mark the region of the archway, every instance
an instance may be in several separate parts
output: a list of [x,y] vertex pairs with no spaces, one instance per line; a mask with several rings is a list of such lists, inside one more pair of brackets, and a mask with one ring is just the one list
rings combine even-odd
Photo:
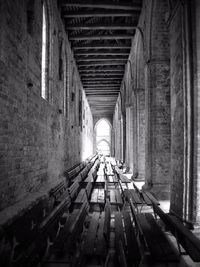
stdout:
[[111,153],[111,126],[109,122],[105,119],[100,119],[96,124],[94,134],[95,132],[95,148],[98,153],[105,155],[110,155]]

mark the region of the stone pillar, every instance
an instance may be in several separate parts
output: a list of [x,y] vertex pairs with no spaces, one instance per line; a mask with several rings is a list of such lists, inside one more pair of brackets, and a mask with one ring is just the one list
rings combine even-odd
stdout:
[[145,77],[146,82],[145,86],[146,134],[146,164],[145,168],[146,176],[146,182],[144,188],[153,192],[160,199],[169,199],[170,191],[170,142],[171,138],[170,111],[170,81],[169,77],[170,72],[169,49],[169,35],[165,19],[168,9],[167,2],[162,0],[154,0],[151,15],[152,19],[148,45],[148,58],[146,58]]

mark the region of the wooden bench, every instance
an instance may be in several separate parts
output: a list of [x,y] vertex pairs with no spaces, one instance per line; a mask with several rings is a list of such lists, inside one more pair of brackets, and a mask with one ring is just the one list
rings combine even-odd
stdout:
[[99,185],[103,187],[105,187],[105,179],[104,175],[98,175],[96,181],[95,180],[95,185]]
[[94,188],[91,195],[90,202],[90,207],[91,207],[93,211],[102,211],[104,209],[105,201],[105,190],[101,188]]
[[88,182],[85,189],[86,190],[86,194],[89,201],[91,194],[93,186],[93,183],[92,182]]
[[71,205],[71,201],[69,196],[65,198],[64,198],[43,221],[40,225],[39,228],[39,234],[38,238],[36,242],[37,251],[40,256],[40,260],[42,260],[48,256],[50,247],[51,247],[54,241],[57,237],[67,218],[68,217],[62,217],[63,213],[68,213],[69,207]]
[[107,182],[112,183],[118,183],[118,179],[117,179],[116,175],[107,175]]
[[77,180],[75,180],[72,184],[68,189],[68,190],[71,200],[75,200],[74,199],[77,195],[77,194],[79,187],[79,181]]
[[119,190],[117,189],[110,189],[109,196],[110,194],[110,204],[117,205],[121,208],[123,205],[123,201]]
[[82,262],[86,262],[92,258],[96,258],[98,260],[102,259],[105,263],[105,261],[108,251],[109,244],[110,238],[110,207],[109,202],[107,202],[105,208],[105,209],[101,214],[97,212],[92,213],[91,216],[89,225],[87,233],[83,242],[83,248],[81,253],[82,255]]
[[193,261],[198,262],[200,261],[200,239],[199,239],[187,228],[184,225],[175,215],[171,215],[164,213],[162,209],[155,203],[153,203],[153,207],[155,214],[157,214],[166,226],[175,237],[177,241],[179,251],[180,255],[183,254],[179,245],[180,244],[184,249],[187,254],[191,257]]
[[157,223],[152,214],[150,213],[143,213],[137,214],[133,206],[132,201],[130,201],[132,214],[135,222],[135,224],[138,234],[139,239],[143,247],[144,251],[145,254],[150,257],[152,261],[157,262],[177,262],[179,261],[179,257],[175,248],[172,243],[168,238],[166,234],[165,234]]
[[134,205],[135,206],[144,204],[143,203],[142,199],[138,196],[138,195],[134,189],[125,189],[124,191],[124,195],[126,200],[129,201],[131,200]]
[[133,226],[131,222],[131,220],[129,212],[125,211],[123,212],[116,212],[115,215],[115,244],[116,254],[118,257],[119,262],[121,267],[128,266],[133,266],[134,263],[137,267],[140,261],[141,257],[139,248]]
[[69,216],[64,226],[61,230],[54,243],[52,247],[52,253],[48,260],[52,265],[56,267],[59,263],[65,264],[65,256],[63,259],[63,255],[67,255],[65,254],[71,255],[75,254],[76,250],[76,244],[81,242],[81,237],[84,225],[84,222],[86,217],[88,213],[89,207],[88,203],[87,201],[82,204],[82,205],[80,209],[74,209],[73,211]]
[[56,186],[52,189],[51,189],[49,193],[49,197],[52,198],[53,202],[53,208],[57,203],[57,201],[62,195],[66,190],[66,186],[67,188],[65,181],[60,182],[57,186]]
[[86,200],[87,202],[87,196],[86,191],[83,187],[79,192],[75,200],[74,199],[74,204],[83,204]]
[[47,200],[41,199],[32,207],[25,211],[20,217],[13,221],[11,225],[4,227],[0,237],[0,262],[1,266],[27,266],[27,263],[32,261],[28,259],[33,252],[33,244],[39,232],[39,226],[42,221],[46,217],[46,212],[44,212],[47,208]]
[[66,179],[69,181],[74,179],[85,166],[87,164],[84,162],[81,163],[76,165],[71,168],[65,172]]
[[149,206],[152,206],[152,202],[157,203],[155,204],[160,205],[159,201],[155,198],[151,192],[139,190],[137,186],[136,186],[134,182],[133,183],[134,188],[138,195],[143,201],[143,203]]

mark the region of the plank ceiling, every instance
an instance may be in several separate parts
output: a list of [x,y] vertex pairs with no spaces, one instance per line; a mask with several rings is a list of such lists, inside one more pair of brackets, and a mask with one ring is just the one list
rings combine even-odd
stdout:
[[68,34],[81,78],[92,112],[94,116],[112,116],[113,114],[120,87],[131,46],[131,40],[134,36],[142,6],[142,0],[67,0],[60,0],[60,5],[62,17],[65,23],[66,30]]

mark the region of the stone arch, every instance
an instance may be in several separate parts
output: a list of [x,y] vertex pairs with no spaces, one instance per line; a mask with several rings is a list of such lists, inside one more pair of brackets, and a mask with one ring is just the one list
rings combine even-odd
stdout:
[[[110,155],[112,152],[112,125],[108,119],[103,117],[103,118],[100,119],[95,123],[94,128],[94,149],[95,153],[97,151],[97,147],[100,142],[102,141],[106,141],[109,145],[110,151]],[[104,120],[107,124],[109,128],[109,133],[108,138],[106,138],[102,136],[102,138],[98,137],[97,134],[97,128],[100,123],[103,122]]]

